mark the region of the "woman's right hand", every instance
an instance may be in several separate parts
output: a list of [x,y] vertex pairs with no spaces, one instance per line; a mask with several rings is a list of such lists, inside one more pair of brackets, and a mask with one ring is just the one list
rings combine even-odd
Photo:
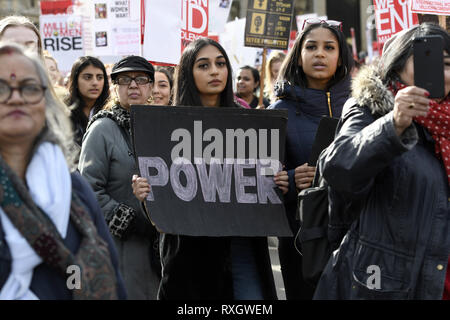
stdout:
[[295,168],[294,178],[297,189],[300,190],[310,187],[314,178],[316,167],[309,166],[307,165],[309,164],[305,163],[304,164]]
[[150,191],[150,186],[146,178],[139,177],[138,175],[133,175],[132,178],[132,185],[133,193],[140,202],[143,202],[147,197]]
[[404,130],[410,126],[414,117],[419,116],[426,116],[428,112],[430,100],[431,99],[427,98],[429,94],[427,90],[414,86],[409,86],[398,91],[394,101],[394,113],[393,115],[394,119],[394,123],[398,136],[401,136]]

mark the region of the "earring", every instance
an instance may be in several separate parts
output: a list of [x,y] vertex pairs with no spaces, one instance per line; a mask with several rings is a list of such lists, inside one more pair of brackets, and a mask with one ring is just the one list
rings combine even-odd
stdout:
[[148,103],[151,104],[152,104],[154,100],[153,97],[154,96],[150,96],[147,100]]

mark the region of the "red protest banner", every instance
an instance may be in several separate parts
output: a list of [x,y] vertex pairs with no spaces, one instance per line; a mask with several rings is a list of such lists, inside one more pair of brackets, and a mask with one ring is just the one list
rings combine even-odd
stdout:
[[411,11],[415,13],[427,14],[444,15],[450,15],[450,0],[411,0]]
[[208,37],[208,0],[183,0],[182,5],[182,16],[181,39],[181,50],[183,51],[186,46],[191,42],[201,37]]
[[69,13],[68,9],[72,7],[72,0],[58,0],[54,1],[40,1],[40,7],[41,15],[56,14],[65,14]]
[[418,24],[418,19],[417,14],[411,12],[409,5],[409,0],[374,0],[375,14],[377,31],[378,41],[380,44],[384,44],[391,36],[403,30]]

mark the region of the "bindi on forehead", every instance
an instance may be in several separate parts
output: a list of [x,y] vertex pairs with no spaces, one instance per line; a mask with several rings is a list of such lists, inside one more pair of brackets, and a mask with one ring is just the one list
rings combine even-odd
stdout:
[[16,79],[16,74],[15,73],[11,73],[10,76],[10,80],[13,81]]

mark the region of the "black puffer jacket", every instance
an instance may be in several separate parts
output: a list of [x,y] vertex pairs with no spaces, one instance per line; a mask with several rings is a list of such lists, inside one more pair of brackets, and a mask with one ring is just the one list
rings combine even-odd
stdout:
[[449,227],[450,209],[449,187],[444,166],[434,153],[434,143],[429,133],[422,127],[414,123],[406,129],[402,136],[398,137],[394,128],[393,115],[394,96],[381,82],[374,68],[363,69],[353,83],[352,98],[344,106],[338,135],[332,144],[320,158],[323,174],[334,192],[362,201],[358,218],[346,235],[339,248],[330,259],[323,273],[315,294],[315,299],[442,299],[446,271],[450,249],[450,232]]

